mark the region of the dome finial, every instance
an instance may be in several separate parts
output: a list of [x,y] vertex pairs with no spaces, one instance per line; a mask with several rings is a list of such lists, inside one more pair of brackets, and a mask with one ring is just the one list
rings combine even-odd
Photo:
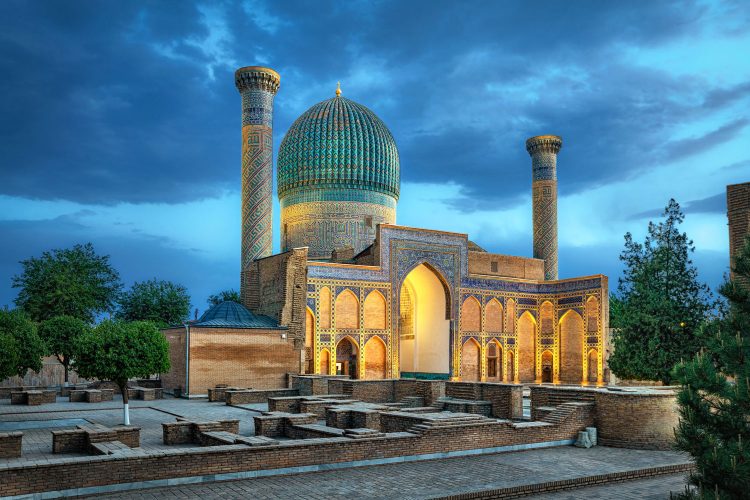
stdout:
[[341,89],[340,82],[341,81],[337,82],[336,95],[338,98],[341,94]]

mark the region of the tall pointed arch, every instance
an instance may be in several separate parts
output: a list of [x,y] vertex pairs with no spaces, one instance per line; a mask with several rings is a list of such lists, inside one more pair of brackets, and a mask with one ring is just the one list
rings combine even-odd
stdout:
[[373,290],[366,296],[364,303],[364,328],[370,330],[382,330],[386,329],[386,322],[387,314],[385,297],[378,290]]
[[348,329],[359,329],[359,302],[355,294],[351,290],[347,289],[338,294],[335,301],[335,327],[337,330]]
[[462,332],[481,332],[481,304],[475,297],[469,296],[464,301],[461,307],[460,328]]
[[497,299],[494,298],[489,301],[485,307],[485,331],[491,333],[499,333],[503,331],[503,308],[501,304]]

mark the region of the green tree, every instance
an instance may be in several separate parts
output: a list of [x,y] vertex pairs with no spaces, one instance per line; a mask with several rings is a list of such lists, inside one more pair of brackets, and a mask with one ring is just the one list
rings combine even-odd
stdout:
[[[0,345],[6,346],[7,350],[0,350],[0,365],[5,366],[2,370],[6,377],[12,375],[24,376],[29,369],[39,372],[42,367],[42,358],[46,351],[46,346],[38,335],[36,326],[24,312],[18,309],[12,310],[0,310]],[[11,374],[6,374],[9,369]]]
[[231,301],[241,303],[240,295],[239,292],[234,289],[229,289],[216,293],[218,294],[213,294],[208,297],[208,303],[209,307],[217,305],[222,302],[227,301]]
[[68,249],[57,249],[43,253],[40,258],[33,257],[21,262],[23,269],[22,274],[12,277],[12,286],[21,289],[15,301],[16,305],[26,311],[34,321],[39,322],[66,314],[92,323],[97,315],[112,310],[121,287],[119,273],[109,264],[109,257],[97,255],[92,245],[89,243]]
[[680,421],[676,433],[677,448],[692,454],[696,464],[696,469],[689,481],[698,488],[697,492],[686,492],[686,497],[729,499],[747,498],[750,487],[750,289],[736,278],[743,278],[750,284],[750,236],[734,263],[734,280],[726,282],[719,290],[729,302],[728,314],[706,325],[706,347],[691,360],[675,366],[674,375],[682,386],[678,394]]
[[90,329],[89,325],[80,319],[70,316],[64,315],[54,317],[40,323],[38,330],[39,335],[46,345],[47,349],[46,354],[56,356],[59,362],[63,365],[65,372],[64,380],[67,386],[69,379],[69,370],[72,359],[74,355],[74,348],[76,340]]
[[161,327],[182,323],[189,318],[190,306],[190,299],[187,290],[184,286],[167,281],[153,279],[147,281],[134,283],[130,290],[122,294],[119,303],[118,318],[127,321],[151,321]]
[[625,234],[625,248],[620,257],[626,267],[618,285],[619,309],[615,314],[614,351],[608,362],[612,370],[620,378],[658,380],[666,384],[672,381],[672,369],[677,362],[693,356],[701,346],[699,331],[712,307],[710,291],[707,286],[698,282],[697,271],[690,258],[694,248],[691,240],[678,229],[684,218],[677,202],[672,199],[664,211],[664,220],[656,224],[650,221],[647,236],[643,244],[634,241],[630,233]]
[[130,322],[106,320],[77,339],[74,366],[78,374],[86,378],[92,378],[114,382],[122,392],[123,402],[123,424],[129,426],[129,402],[127,388],[127,381],[132,378],[146,378],[153,374],[168,372],[170,367],[168,342],[153,323],[145,321]]
[[10,334],[4,331],[0,331],[0,380],[13,376],[17,374],[18,359],[17,344],[14,337]]

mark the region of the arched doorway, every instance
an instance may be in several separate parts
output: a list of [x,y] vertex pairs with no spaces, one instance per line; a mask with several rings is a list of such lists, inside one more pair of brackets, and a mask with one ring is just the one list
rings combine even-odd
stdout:
[[553,354],[548,349],[542,353],[541,361],[542,369],[542,383],[553,383]]
[[382,379],[386,378],[387,369],[386,358],[386,347],[384,343],[379,337],[375,336],[370,339],[364,346],[365,360],[365,379]]
[[358,372],[357,359],[358,350],[354,341],[349,337],[345,337],[336,345],[336,375],[347,375],[356,380]]
[[304,364],[305,373],[309,374],[314,373],[314,358],[313,354],[314,344],[315,319],[310,309],[306,308],[305,335],[305,366]]
[[481,378],[481,350],[480,346],[475,340],[470,338],[462,345],[461,362],[461,381],[479,381]]
[[488,343],[487,348],[486,363],[487,361],[487,380],[492,381],[503,381],[502,348],[497,341],[493,340]]
[[425,264],[416,266],[406,277],[400,291],[399,350],[400,375],[405,377],[418,376],[428,378],[446,378],[450,372],[450,314],[448,308],[450,298],[444,283],[436,272]]
[[330,354],[328,349],[323,349],[320,354],[320,364],[319,362],[320,368],[319,373],[323,375],[328,375],[330,372]]
[[527,310],[518,320],[517,334],[519,349],[518,348],[519,378],[520,382],[534,382],[536,379],[536,357],[535,353],[536,339],[536,320]]
[[560,334],[560,382],[575,384],[581,384],[583,377],[583,330],[584,326],[582,316],[575,311],[569,309],[560,320],[559,330]]
[[598,383],[598,353],[596,349],[591,349],[588,354],[588,382],[594,384]]

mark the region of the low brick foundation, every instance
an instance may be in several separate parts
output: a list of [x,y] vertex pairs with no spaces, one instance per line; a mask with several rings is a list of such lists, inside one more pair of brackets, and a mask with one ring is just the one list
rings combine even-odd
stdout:
[[12,391],[10,394],[11,404],[24,404],[30,406],[36,406],[44,404],[51,404],[56,402],[57,392],[56,390],[25,390],[21,391]]
[[675,395],[671,388],[587,388],[573,387],[531,386],[531,412],[532,420],[539,420],[549,413],[550,409],[568,401],[590,401],[596,404],[595,425],[598,430],[598,440],[600,445],[626,448],[668,450],[672,448],[674,441],[674,432],[679,420]]
[[269,397],[295,396],[299,395],[299,391],[296,389],[278,389],[274,390],[227,390],[225,394],[226,405],[234,405],[258,403],[266,403]]
[[162,423],[163,435],[163,442],[165,445],[186,444],[192,443],[206,446],[206,440],[203,438],[202,433],[219,431],[239,434],[239,420],[234,419],[228,420],[196,422],[178,418],[177,422]]
[[56,454],[63,453],[83,453],[100,454],[92,448],[91,444],[118,441],[130,448],[136,448],[140,446],[140,428],[131,426],[120,426],[111,428],[99,425],[86,425],[70,430],[52,431],[53,441],[52,452]]
[[22,442],[23,432],[9,432],[7,433],[0,433],[0,459],[4,459],[17,458],[21,457],[22,451]]
[[[376,431],[346,433],[341,437],[281,441],[267,446],[253,446],[242,444],[162,451],[154,454],[141,454],[136,457],[106,455],[37,464],[33,467],[0,465],[0,496],[28,494],[61,489],[61,485],[68,489],[106,485],[121,482],[134,482],[237,472],[296,467],[329,463],[344,463],[405,456],[439,454],[455,451],[533,443],[556,442],[573,439],[579,430],[593,424],[593,404],[579,404],[569,416],[558,424],[532,423],[537,425],[511,424],[491,419],[472,425],[424,427],[415,432],[400,432],[385,434]],[[264,425],[272,420],[256,417],[256,429],[265,434]],[[298,421],[291,425],[303,425]]]

